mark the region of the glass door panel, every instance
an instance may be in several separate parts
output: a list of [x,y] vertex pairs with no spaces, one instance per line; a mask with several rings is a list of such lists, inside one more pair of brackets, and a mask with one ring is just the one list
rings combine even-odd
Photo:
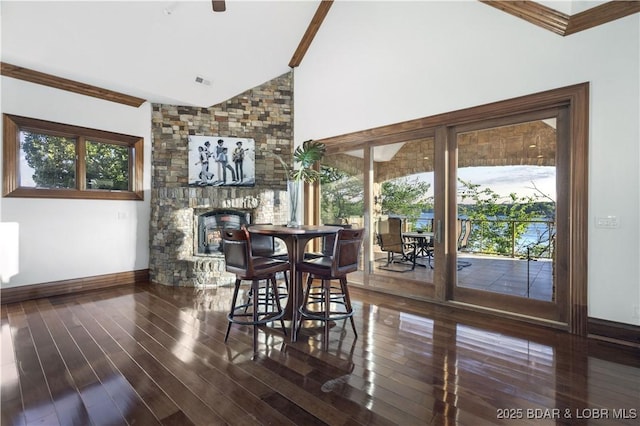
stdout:
[[557,150],[557,121],[555,116],[499,126],[458,132],[455,139],[457,154],[456,186],[457,190],[455,233],[450,226],[450,233],[457,241],[453,298],[459,301],[515,312],[553,318],[555,309],[552,305],[557,301],[554,269],[555,259],[557,192],[556,166]]
[[[363,180],[364,160],[364,150],[361,149],[344,153],[338,153],[325,156],[321,165],[320,198],[320,223],[327,225],[337,225],[355,228],[365,228],[364,216],[365,208],[365,201]],[[349,275],[349,281],[363,282],[362,272]],[[363,270],[364,256],[361,256],[360,272]]]
[[396,293],[413,296],[432,296],[435,266],[433,241],[434,193],[434,137],[426,137],[403,142],[374,146],[371,151],[373,176],[372,191],[373,201],[371,219],[372,258],[370,263],[372,276],[369,284]]

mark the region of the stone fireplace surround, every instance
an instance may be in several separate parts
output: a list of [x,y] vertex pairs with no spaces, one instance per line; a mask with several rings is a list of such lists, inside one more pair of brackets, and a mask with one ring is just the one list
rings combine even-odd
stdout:
[[[156,204],[154,210],[156,215],[155,219],[158,227],[151,240],[151,278],[153,282],[174,286],[215,286],[234,283],[235,275],[226,273],[223,254],[197,254],[197,220],[198,214],[208,210],[223,209],[246,210],[252,218],[253,223],[286,223],[288,207],[284,190],[257,190],[235,188],[222,190],[213,188],[188,188],[162,189],[157,191]],[[285,205],[281,207],[279,199],[285,201]],[[220,191],[225,193],[221,198]]]
[[[279,152],[286,162],[290,162],[293,143],[292,118],[292,71],[217,105],[207,108],[154,104],[152,114],[152,180],[150,198],[151,211],[150,224],[150,254],[149,265],[151,281],[162,285],[195,287],[224,285],[234,282],[234,275],[226,273],[222,254],[198,255],[194,249],[198,214],[204,211],[218,209],[235,209],[250,212],[253,223],[286,224],[288,217],[288,202],[285,172],[273,156],[267,156],[264,152]],[[196,187],[188,185],[188,139],[189,135],[217,135],[230,137],[253,138],[256,143],[256,187]]]

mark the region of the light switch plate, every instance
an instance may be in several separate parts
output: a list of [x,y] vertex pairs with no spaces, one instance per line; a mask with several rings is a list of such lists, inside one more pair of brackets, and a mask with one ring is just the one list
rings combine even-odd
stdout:
[[595,227],[598,228],[604,228],[609,229],[618,228],[619,226],[619,222],[617,216],[610,215],[608,216],[600,216],[596,217],[595,223]]

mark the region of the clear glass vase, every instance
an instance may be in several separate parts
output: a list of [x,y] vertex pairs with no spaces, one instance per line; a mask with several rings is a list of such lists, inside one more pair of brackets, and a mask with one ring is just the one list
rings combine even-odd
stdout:
[[289,199],[289,221],[287,224],[288,227],[297,227],[301,225],[301,221],[299,215],[299,202],[301,182],[293,180],[289,180],[287,183],[287,188]]

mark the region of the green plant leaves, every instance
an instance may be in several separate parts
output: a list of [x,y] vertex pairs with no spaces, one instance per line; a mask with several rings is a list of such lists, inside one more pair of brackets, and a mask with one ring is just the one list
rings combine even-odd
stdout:
[[292,170],[292,176],[293,180],[302,181],[309,183],[314,182],[319,179],[320,175],[319,171],[313,169],[313,166],[322,159],[326,151],[326,148],[324,144],[311,140],[307,140],[295,149],[293,156],[295,162],[299,163],[299,168]]

